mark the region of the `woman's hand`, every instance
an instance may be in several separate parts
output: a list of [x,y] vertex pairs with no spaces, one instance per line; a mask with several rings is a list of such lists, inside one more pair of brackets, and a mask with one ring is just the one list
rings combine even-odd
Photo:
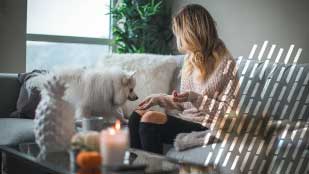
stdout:
[[184,93],[178,93],[174,90],[172,94],[173,98],[173,101],[176,102],[182,103],[183,102],[190,102],[194,101],[198,98],[198,94],[192,91],[182,92]]
[[163,94],[154,94],[148,97],[142,102],[138,105],[137,109],[140,110],[146,110],[152,107],[153,106],[159,105],[160,104],[160,100],[161,100],[167,95]]
[[173,95],[161,94],[155,94],[146,98],[143,102],[138,105],[137,110],[146,110],[152,107],[153,106],[159,105],[159,106],[164,108],[167,109],[173,109],[182,110],[184,109],[182,105],[178,104],[177,103],[179,102],[174,102],[173,99],[174,98]]

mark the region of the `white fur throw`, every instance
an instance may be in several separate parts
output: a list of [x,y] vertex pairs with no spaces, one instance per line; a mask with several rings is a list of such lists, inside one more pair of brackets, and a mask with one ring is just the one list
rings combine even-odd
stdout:
[[[139,98],[137,101],[127,101],[124,111],[126,116],[130,115],[140,102],[148,96],[155,93],[170,93],[170,85],[174,79],[173,80],[175,70],[178,64],[179,56],[165,55],[141,54],[112,54],[106,56],[99,60],[97,64],[97,68],[109,68],[115,66],[122,68],[129,71],[136,71],[135,75],[136,81],[136,86],[135,91]],[[158,108],[153,109],[158,111]]]

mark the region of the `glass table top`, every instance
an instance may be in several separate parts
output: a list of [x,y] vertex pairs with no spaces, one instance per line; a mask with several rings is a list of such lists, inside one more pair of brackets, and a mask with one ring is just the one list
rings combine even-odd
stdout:
[[[127,165],[122,166],[122,167],[112,171],[106,169],[102,166],[101,174],[120,174],[124,173],[131,174],[129,173],[163,174],[177,174],[202,173],[204,174],[212,171],[211,167],[207,167],[187,162],[169,158],[165,156],[152,153],[136,149],[129,149],[126,154],[124,161]],[[76,167],[74,160],[74,151],[62,152],[54,152],[50,153],[42,154],[37,144],[33,143],[25,143],[15,146],[0,146],[0,150],[21,159],[30,161],[34,166],[39,164],[41,167],[46,168],[55,172],[60,173],[69,174],[77,172]]]

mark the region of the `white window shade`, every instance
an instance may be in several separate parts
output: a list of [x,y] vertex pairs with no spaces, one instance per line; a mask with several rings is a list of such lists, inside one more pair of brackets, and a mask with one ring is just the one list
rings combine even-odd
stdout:
[[103,38],[109,38],[110,34],[110,17],[109,12],[110,4],[110,0],[28,0],[27,19],[27,33],[30,34],[55,35],[62,36],[75,36],[80,37]]

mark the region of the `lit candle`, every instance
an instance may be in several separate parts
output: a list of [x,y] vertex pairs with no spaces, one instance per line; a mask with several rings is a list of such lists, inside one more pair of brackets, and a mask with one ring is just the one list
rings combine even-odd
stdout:
[[117,120],[114,127],[109,128],[105,130],[101,131],[100,140],[100,148],[102,157],[103,161],[102,159],[103,164],[108,166],[115,165],[119,165],[123,164],[123,161],[125,153],[128,147],[128,131],[125,129],[121,129],[120,121],[118,120]]

